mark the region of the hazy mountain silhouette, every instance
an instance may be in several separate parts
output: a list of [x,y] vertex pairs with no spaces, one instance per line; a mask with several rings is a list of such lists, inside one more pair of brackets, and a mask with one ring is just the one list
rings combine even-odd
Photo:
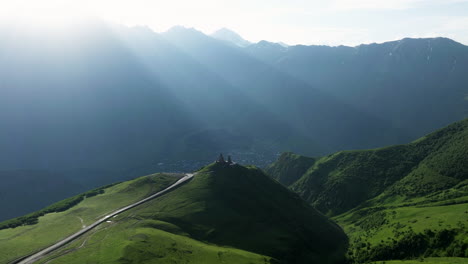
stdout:
[[405,39],[379,44],[361,45],[356,47],[300,46],[294,46],[286,48],[261,42],[248,47],[248,53],[276,68],[308,83],[321,90],[326,92],[359,109],[388,121],[397,127],[405,130],[412,139],[416,138],[418,134],[424,134],[467,116],[468,112],[467,90],[468,77],[465,73],[468,66],[468,47],[449,39],[444,38],[424,39]]
[[235,32],[231,30],[226,28],[222,28],[211,34],[210,36],[214,38],[228,42],[240,47],[246,47],[252,44],[252,43],[244,39],[238,34]]
[[[105,176],[110,181],[153,171],[158,160],[210,159],[218,152],[240,151],[272,155],[286,150],[308,155],[321,155],[344,149],[359,149],[406,142],[429,129],[434,129],[466,115],[466,95],[468,47],[446,39],[404,41],[355,47],[295,46],[288,47],[264,41],[242,48],[211,37],[193,29],[176,27],[161,35],[143,27],[130,28],[91,21],[54,31],[46,30],[35,31],[19,27],[0,27],[0,124],[0,170],[28,169],[66,171],[65,175],[88,178],[87,188],[103,182],[90,176],[102,171],[113,171]],[[428,60],[428,42],[433,49]]]

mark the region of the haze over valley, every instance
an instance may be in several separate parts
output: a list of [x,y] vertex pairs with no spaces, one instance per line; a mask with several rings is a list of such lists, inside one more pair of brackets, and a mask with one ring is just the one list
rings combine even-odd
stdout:
[[209,34],[192,27],[175,26],[159,33],[149,26],[130,26],[93,17],[51,25],[0,21],[0,263],[315,263],[346,264],[369,263],[468,263],[468,151],[468,46],[448,37],[406,37],[378,43],[351,45],[290,45],[291,41],[252,41],[226,27]]

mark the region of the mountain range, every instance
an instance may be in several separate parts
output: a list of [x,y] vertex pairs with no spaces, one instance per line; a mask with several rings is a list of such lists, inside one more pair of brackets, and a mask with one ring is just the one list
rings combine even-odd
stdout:
[[[47,199],[41,194],[31,195],[35,202],[9,211],[1,220],[31,212],[65,196],[53,190],[65,188],[75,194],[106,184],[165,169],[167,164],[181,160],[199,161],[183,169],[192,170],[201,163],[207,163],[218,152],[236,153],[238,158],[262,166],[274,161],[277,153],[288,150],[307,155],[320,156],[344,149],[363,149],[406,142],[467,116],[467,95],[468,47],[448,39],[404,39],[400,41],[352,47],[289,46],[263,41],[250,45],[228,29],[209,36],[194,29],[176,27],[164,33],[156,33],[145,27],[128,28],[97,21],[87,21],[57,30],[28,28],[19,26],[0,26],[0,65],[0,169],[4,178],[11,177],[12,186],[20,186],[21,179],[14,177],[16,171],[36,171],[22,176],[35,180],[39,189],[46,185],[48,174],[67,182],[50,187],[55,196]],[[6,209],[9,199],[22,199],[16,189],[0,189],[0,208]]]

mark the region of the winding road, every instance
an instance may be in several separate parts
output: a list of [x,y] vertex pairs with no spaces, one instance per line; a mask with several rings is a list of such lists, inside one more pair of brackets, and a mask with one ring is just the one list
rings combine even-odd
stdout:
[[46,255],[71,242],[100,224],[106,221],[110,218],[146,202],[162,195],[170,191],[193,178],[195,174],[189,173],[190,174],[185,174],[185,176],[181,178],[175,183],[163,190],[139,201],[127,206],[117,210],[105,216],[88,226],[58,242],[50,246],[24,258],[16,261],[12,262],[12,264],[30,264],[35,262],[42,258]]

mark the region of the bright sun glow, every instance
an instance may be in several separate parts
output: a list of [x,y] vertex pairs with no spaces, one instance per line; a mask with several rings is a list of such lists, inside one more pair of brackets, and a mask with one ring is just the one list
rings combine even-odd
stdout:
[[0,0],[0,19],[20,19],[31,24],[58,26],[74,21],[79,17],[94,17],[130,26],[137,25],[145,25],[157,32],[165,31],[175,25],[193,27],[206,33],[210,33],[222,27],[232,29],[250,41],[266,40],[296,44],[356,45],[361,43],[380,42],[408,37],[431,37],[442,36],[451,38],[468,44],[467,32],[468,28],[468,0],[388,0],[382,5],[370,0],[292,0],[288,1],[274,0],[146,0]]
[[10,21],[8,20],[20,21],[27,24],[44,26],[60,26],[72,22],[78,18],[87,16],[91,14],[85,5],[76,5],[81,1],[61,0],[39,0],[35,1],[27,0],[18,0],[12,1],[0,0],[0,19]]

